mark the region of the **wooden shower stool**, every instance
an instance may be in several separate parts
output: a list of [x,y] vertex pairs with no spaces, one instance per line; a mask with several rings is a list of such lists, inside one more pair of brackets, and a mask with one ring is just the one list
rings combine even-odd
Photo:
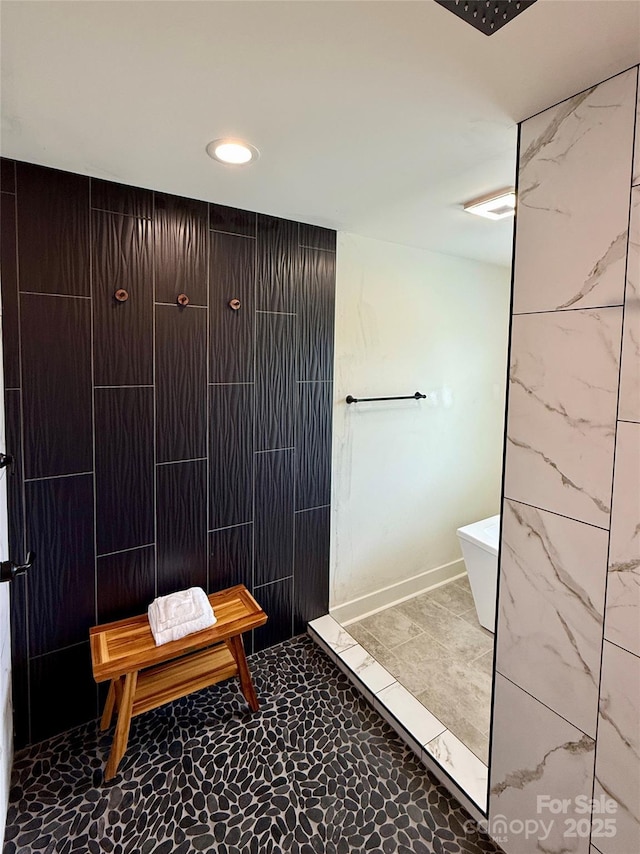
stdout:
[[265,624],[267,616],[244,586],[239,585],[208,596],[218,622],[214,626],[157,647],[146,614],[117,622],[97,626],[89,630],[93,672],[96,682],[111,681],[101,721],[101,729],[106,730],[110,725],[114,707],[117,711],[117,724],[104,776],[107,781],[113,778],[127,747],[131,718],[233,676],[239,676],[241,689],[252,711],[257,711],[259,706],[245,656],[242,634]]

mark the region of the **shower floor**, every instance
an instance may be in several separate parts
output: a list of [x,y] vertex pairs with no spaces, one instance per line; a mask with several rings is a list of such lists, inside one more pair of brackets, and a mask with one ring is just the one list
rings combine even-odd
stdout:
[[466,576],[346,626],[347,631],[384,667],[484,763],[488,763],[488,739],[490,723],[493,653],[493,634],[479,625],[468,580]]

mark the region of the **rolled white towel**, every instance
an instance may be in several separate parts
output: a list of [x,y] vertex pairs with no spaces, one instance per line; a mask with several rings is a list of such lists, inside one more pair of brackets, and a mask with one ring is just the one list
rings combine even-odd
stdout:
[[182,638],[190,634],[215,625],[217,621],[207,596],[203,589],[198,587],[194,587],[187,590],[181,591],[165,596],[156,598],[148,607],[148,617],[152,633],[157,646]]

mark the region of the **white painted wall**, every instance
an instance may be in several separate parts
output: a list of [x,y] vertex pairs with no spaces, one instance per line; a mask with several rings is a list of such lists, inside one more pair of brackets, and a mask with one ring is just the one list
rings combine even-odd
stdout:
[[[332,509],[332,543],[330,604],[332,608],[461,558],[455,529],[499,512],[509,305],[509,269],[342,233],[338,240],[337,270]],[[346,394],[364,397],[410,394],[418,390],[428,395],[428,400],[346,405]]]
[[[0,583],[0,848],[4,837],[5,825],[8,803],[10,780],[13,752],[11,682],[11,659],[9,585],[5,583]],[[9,554],[8,543],[7,496],[7,469],[0,469],[0,561],[8,560]],[[0,305],[0,452],[6,452],[6,444],[4,410],[4,390],[2,352],[2,314]]]

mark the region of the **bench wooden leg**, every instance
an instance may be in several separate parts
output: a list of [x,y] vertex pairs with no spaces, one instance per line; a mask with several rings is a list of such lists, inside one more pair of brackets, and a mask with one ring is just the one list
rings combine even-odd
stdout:
[[[126,751],[130,728],[132,708],[136,689],[138,672],[134,671],[125,676],[115,733],[104,777],[107,782],[115,776],[119,764]],[[116,689],[114,687],[114,698]]]
[[110,727],[114,710],[117,712],[120,708],[122,697],[122,677],[111,680],[111,681],[100,724],[100,728],[103,732]]
[[107,730],[110,726],[116,698],[115,680],[111,680],[106,701],[100,723],[100,729],[103,731]]
[[242,691],[252,711],[256,712],[259,708],[259,704],[246,659],[242,636],[238,635],[231,638],[226,642],[235,660],[238,667],[238,674]]

